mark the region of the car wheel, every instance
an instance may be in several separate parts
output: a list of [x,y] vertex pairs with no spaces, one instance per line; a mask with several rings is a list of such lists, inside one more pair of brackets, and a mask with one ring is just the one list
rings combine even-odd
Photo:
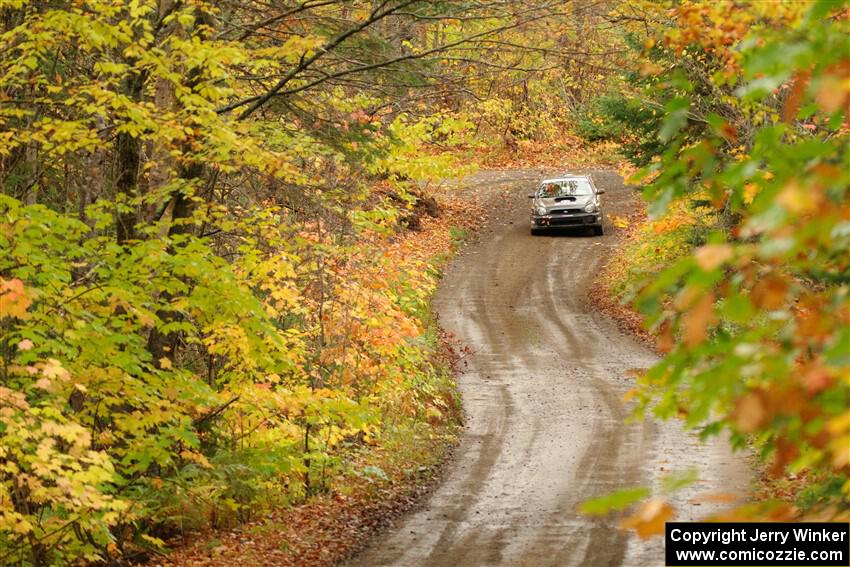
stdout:
[[538,228],[531,228],[530,231],[531,235],[534,236],[538,236],[542,234],[543,234],[543,230]]
[[593,228],[594,234],[598,236],[602,236],[604,233],[604,229],[602,225],[598,225],[600,226],[594,226]]

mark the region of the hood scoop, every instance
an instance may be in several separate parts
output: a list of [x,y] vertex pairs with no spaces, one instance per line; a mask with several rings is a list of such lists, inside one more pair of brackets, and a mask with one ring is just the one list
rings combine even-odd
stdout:
[[560,202],[565,201],[575,202],[576,198],[572,196],[566,196],[564,197],[557,197],[553,200],[556,202]]

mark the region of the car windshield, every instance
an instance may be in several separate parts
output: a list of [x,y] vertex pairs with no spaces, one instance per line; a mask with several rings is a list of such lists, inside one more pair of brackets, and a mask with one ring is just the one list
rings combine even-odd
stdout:
[[587,196],[592,194],[592,190],[589,182],[585,179],[569,179],[542,183],[538,191],[538,196],[545,198],[561,197],[568,196]]

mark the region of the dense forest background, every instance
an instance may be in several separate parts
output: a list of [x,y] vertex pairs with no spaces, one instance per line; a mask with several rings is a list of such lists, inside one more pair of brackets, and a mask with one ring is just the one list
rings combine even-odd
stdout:
[[[679,416],[708,436],[729,428],[737,445],[756,444],[778,479],[804,479],[806,502],[783,500],[735,514],[847,517],[850,456],[850,265],[850,150],[850,36],[844,2],[732,3],[508,0],[462,2],[305,0],[301,2],[141,0],[0,1],[0,563],[38,565],[88,561],[120,563],[160,552],[173,534],[239,523],[267,508],[293,505],[325,492],[339,477],[387,477],[366,455],[452,436],[459,405],[428,303],[450,245],[415,247],[405,236],[420,229],[423,216],[440,214],[430,188],[495,157],[559,151],[565,156],[615,146],[639,171],[630,181],[643,187],[655,220],[627,247],[611,292],[642,307],[667,357],[641,378],[635,396],[644,409],[663,417]],[[631,519],[647,534],[671,512],[656,500]],[[608,501],[602,509],[628,506],[646,493],[632,491]]]

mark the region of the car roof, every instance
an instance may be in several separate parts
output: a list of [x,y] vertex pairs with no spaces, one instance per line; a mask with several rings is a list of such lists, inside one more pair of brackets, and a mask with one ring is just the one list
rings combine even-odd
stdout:
[[541,181],[541,183],[551,183],[572,180],[586,180],[590,181],[591,179],[589,175],[566,175],[560,177],[552,178],[548,178]]

